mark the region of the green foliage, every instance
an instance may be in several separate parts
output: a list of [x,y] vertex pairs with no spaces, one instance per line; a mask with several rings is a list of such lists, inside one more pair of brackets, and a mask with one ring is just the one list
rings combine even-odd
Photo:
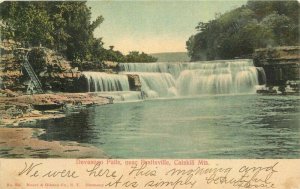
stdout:
[[83,62],[84,60],[93,61],[100,61],[107,60],[119,62],[152,62],[157,60],[153,57],[149,56],[144,53],[130,53],[126,56],[119,51],[114,51],[113,47],[108,50],[103,47],[102,38],[96,39],[93,35],[94,30],[105,20],[102,16],[97,17],[94,21],[91,21],[91,11],[89,7],[87,7],[85,1],[42,1],[12,2],[6,1],[0,4],[1,34],[1,39],[12,39],[21,42],[25,45],[30,46],[35,46],[42,45],[49,48],[53,48],[66,56],[70,60],[77,62]]
[[299,15],[300,7],[298,1],[292,0],[294,1],[248,1],[247,5],[238,8],[219,16],[219,17],[207,23],[200,22],[196,27],[198,33],[190,37],[186,43],[188,54],[191,58],[192,61],[210,59],[231,59],[237,57],[250,57],[255,48],[262,48],[270,46],[291,45],[299,45]]
[[13,39],[27,45],[32,46],[42,45],[49,48],[54,48],[67,56],[71,60],[76,60],[91,59],[96,54],[95,50],[100,51],[103,44],[100,39],[95,39],[93,36],[93,32],[103,21],[103,17],[99,16],[95,21],[91,22],[91,10],[86,6],[86,2],[80,1],[72,1],[74,2],[66,1],[61,2],[59,1],[42,1],[20,2],[9,2],[7,1],[0,4],[1,18],[2,23],[1,30],[5,33],[0,37]]
[[103,49],[101,55],[104,59],[105,60],[116,62],[124,62],[122,63],[129,62],[145,62],[143,63],[152,62],[156,62],[157,60],[158,59],[145,53],[144,52],[140,53],[137,51],[132,51],[128,53],[130,54],[124,55],[119,51],[117,51],[113,50],[114,47],[112,46],[111,45],[109,50],[105,49]]
[[34,2],[36,3],[28,2],[3,2],[0,7],[1,15],[1,20],[3,21],[7,35],[4,37],[12,38],[23,43],[28,42],[33,45],[37,45],[41,43],[49,46],[53,45],[53,36],[50,34],[53,29],[53,24],[50,20],[45,9],[45,4],[41,2]]
[[113,50],[113,46],[111,46],[109,50],[105,50],[104,53],[105,60],[107,60],[117,62],[126,62],[125,59],[124,55],[119,51],[115,51]]
[[156,62],[157,60],[158,59],[152,56],[148,55],[145,53],[144,52],[140,53],[137,51],[132,51],[130,52],[129,53],[129,54],[125,56],[125,61],[128,62]]

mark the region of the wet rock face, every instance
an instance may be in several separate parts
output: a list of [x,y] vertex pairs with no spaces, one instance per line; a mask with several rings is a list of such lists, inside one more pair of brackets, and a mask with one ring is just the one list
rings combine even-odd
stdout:
[[88,84],[87,80],[84,76],[82,73],[79,77],[72,81],[75,81],[72,83],[75,83],[73,87],[73,91],[71,92],[76,92],[83,93],[88,91]]
[[296,81],[300,80],[300,46],[291,46],[289,47],[279,47],[275,48],[257,49],[253,55],[254,64],[258,67],[263,67],[266,73],[267,85],[272,85],[277,86],[284,85],[288,81]]
[[131,91],[141,91],[141,87],[142,87],[140,79],[138,75],[134,74],[127,74],[128,78],[129,86]]
[[285,64],[281,65],[267,65],[263,67],[266,73],[267,85],[272,85],[276,86],[283,85],[288,81],[295,81],[300,80],[299,75],[300,77],[300,64]]

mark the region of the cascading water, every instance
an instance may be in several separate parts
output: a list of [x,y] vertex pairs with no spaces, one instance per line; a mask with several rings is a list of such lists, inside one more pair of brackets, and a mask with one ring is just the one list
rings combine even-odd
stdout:
[[257,69],[249,62],[245,62],[233,62],[215,63],[193,64],[189,67],[194,69],[189,70],[185,70],[182,72],[177,80],[177,87],[180,91],[178,92],[182,95],[212,94],[218,94],[241,93],[247,93],[255,91],[255,86],[258,85]]
[[119,63],[120,71],[131,72],[152,72],[165,73],[169,73],[176,77],[180,74],[180,72],[186,68],[187,66],[186,64],[178,62],[179,63],[160,62],[156,63]]
[[189,95],[212,94],[223,94],[246,93],[254,92],[257,85],[261,84],[258,79],[258,74],[265,78],[264,69],[254,67],[252,60],[244,59],[246,60],[231,60],[209,61],[198,62],[180,63],[120,63],[119,66],[124,75],[129,72],[139,75],[142,85],[142,91],[149,97],[186,96]]
[[129,88],[128,77],[125,75],[113,74],[109,74],[102,72],[83,72],[83,74],[87,81],[88,88],[88,92],[92,92],[109,91],[127,91],[131,90]]
[[182,96],[208,94],[225,94],[248,93],[254,93],[257,85],[265,84],[266,78],[263,68],[256,68],[253,64],[252,60],[244,59],[246,60],[231,60],[209,61],[196,62],[178,63],[119,63],[121,74],[109,74],[101,72],[82,72],[86,80],[89,92],[124,91],[130,91],[130,88],[127,74],[132,74],[140,76],[142,95],[149,98],[163,97]]
[[138,75],[142,84],[142,88],[140,89],[145,93],[146,97],[151,98],[162,97],[166,97],[177,96],[176,83],[176,82],[173,76],[169,73],[165,73],[147,72],[123,72],[123,74],[133,74]]
[[259,84],[262,85],[266,84],[266,79],[267,81],[266,76],[264,69],[261,67],[256,67],[258,72],[258,76]]

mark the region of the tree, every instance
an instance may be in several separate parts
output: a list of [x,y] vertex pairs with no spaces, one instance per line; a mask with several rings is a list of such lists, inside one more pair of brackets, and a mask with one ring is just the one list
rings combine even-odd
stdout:
[[292,19],[291,19],[285,15],[280,15],[276,12],[273,12],[262,19],[261,24],[262,25],[268,28],[272,31],[274,35],[274,39],[278,45],[297,45],[297,42],[299,42],[299,33],[295,30],[299,28],[298,27],[294,22],[293,24]]
[[186,47],[190,56],[192,61],[208,59],[231,59],[237,57],[250,57],[253,52],[256,48],[261,48],[269,46],[290,45],[299,45],[299,17],[300,7],[297,1],[293,0],[294,1],[248,1],[247,5],[242,6],[217,17],[207,23],[200,22],[196,27],[198,33],[190,37],[186,43]]
[[144,52],[140,53],[137,51],[130,51],[128,55],[127,54],[125,58],[126,62],[156,62],[157,60],[158,59],[152,56],[148,55],[145,53]]
[[104,21],[103,17],[99,16],[93,21],[91,21],[91,10],[87,6],[85,1],[42,1],[12,2],[6,1],[0,4],[1,32],[1,38],[12,39],[21,42],[30,46],[36,46],[41,44],[46,47],[53,48],[64,55],[70,60],[76,62],[83,62],[83,60],[94,61],[101,62],[99,61],[107,60],[119,62],[133,61],[134,62],[150,62],[157,61],[157,59],[144,53],[131,53],[127,56],[123,55],[120,51],[115,51],[113,45],[108,50],[103,47],[104,44],[101,38],[96,39],[93,35],[94,30]]
[[53,29],[53,24],[50,20],[45,9],[44,3],[40,2],[3,2],[0,7],[1,13],[1,21],[6,25],[7,33],[11,33],[8,37],[21,42],[36,46],[36,45],[43,44],[50,47],[53,45],[53,37],[51,33]]
[[91,21],[91,13],[90,8],[87,7],[85,1],[65,1],[61,2],[57,1],[42,1],[20,2],[10,2],[6,1],[0,4],[1,18],[2,25],[1,26],[1,31],[4,31],[6,37],[22,42],[31,46],[36,46],[40,44],[49,48],[54,48],[66,55],[67,58],[71,60],[77,60],[82,61],[85,59],[94,59],[97,53],[95,51],[92,47],[95,47],[101,53],[103,43],[102,43],[101,39],[94,39],[93,32],[104,20],[102,16],[97,17],[95,21]]
[[92,55],[90,51],[89,53],[90,46],[95,44],[95,40],[98,41],[93,36],[93,32],[104,20],[102,16],[100,16],[93,22],[91,22],[91,13],[90,9],[86,6],[86,2],[73,1],[71,2],[63,2],[59,7],[62,17],[66,21],[64,29],[69,36],[66,43],[66,49],[65,53],[67,57],[71,60],[77,60],[82,61]]

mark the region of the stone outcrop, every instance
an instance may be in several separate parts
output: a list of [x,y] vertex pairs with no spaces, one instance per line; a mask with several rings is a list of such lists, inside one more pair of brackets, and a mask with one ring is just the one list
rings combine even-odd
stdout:
[[139,76],[140,75],[134,74],[127,74],[129,85],[131,91],[141,91],[141,86],[142,88],[141,82]]
[[28,49],[19,48],[20,44],[15,42],[11,40],[4,40],[0,42],[1,50],[0,75],[0,89],[7,89],[15,92],[17,91],[20,93],[26,93],[27,88],[29,84],[30,79],[25,71],[22,66],[22,56],[28,50],[28,59],[31,65],[35,71],[41,82],[45,91],[49,90],[53,91],[68,92],[77,92],[78,90],[77,80],[81,77],[81,73],[77,68],[72,69],[70,62],[66,60],[63,56],[54,51],[43,47],[39,47]]
[[64,92],[77,92],[77,86],[76,81],[81,77],[81,73],[77,68],[72,69],[70,62],[66,60],[63,56],[56,52],[46,48],[34,48],[29,52],[28,57],[29,61],[37,73],[40,79],[44,86],[43,86],[45,90],[57,91]]
[[22,67],[17,56],[16,57],[14,53],[16,49],[20,47],[20,43],[18,43],[12,40],[4,40],[0,42],[1,55],[0,60],[0,75],[1,79],[0,84],[0,89],[9,89],[13,91],[23,91],[26,89],[26,85],[24,83],[25,79],[23,76]]
[[30,51],[28,54],[28,59],[34,69],[37,73],[39,73],[43,71],[54,72],[62,72],[70,70],[71,68],[70,62],[65,59],[62,55],[52,50],[42,47],[37,47],[30,49]]
[[47,117],[49,113],[45,112],[38,111],[37,107],[44,106],[47,111],[47,107],[52,107],[55,105],[60,105],[55,108],[66,109],[64,110],[72,109],[72,107],[81,107],[83,108],[87,106],[94,105],[102,105],[112,103],[112,99],[101,95],[96,93],[59,93],[57,94],[46,94],[26,95],[22,95],[11,97],[0,97],[0,120],[5,121],[3,122],[9,123],[12,121],[25,121],[29,118],[34,117],[38,117],[42,118]]
[[257,49],[253,55],[253,58],[255,66],[264,68],[266,75],[266,82],[267,86],[285,86],[288,81],[294,81],[296,82],[300,80],[300,46],[287,46],[285,47],[269,48],[261,49]]

